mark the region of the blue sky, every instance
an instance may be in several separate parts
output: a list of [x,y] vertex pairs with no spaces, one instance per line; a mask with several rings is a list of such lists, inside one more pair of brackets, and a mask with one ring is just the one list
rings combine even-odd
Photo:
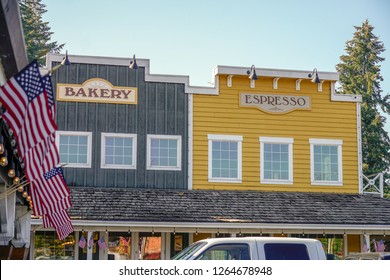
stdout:
[[[245,66],[249,69],[252,64],[259,68],[269,68],[303,70],[335,71],[340,56],[344,54],[345,43],[352,38],[355,31],[354,26],[360,26],[367,18],[374,27],[374,34],[379,37],[387,49],[381,56],[386,59],[381,65],[381,73],[384,79],[380,86],[385,94],[390,92],[390,0],[336,0],[318,1],[298,0],[294,1],[282,0],[248,0],[244,1],[200,0],[193,1],[177,0],[158,1],[154,0],[133,1],[129,0],[42,0],[48,10],[44,17],[54,33],[51,39],[66,44],[65,49],[71,54],[122,57],[131,57],[135,53],[137,57],[150,59],[151,73],[157,74],[190,75],[190,85],[201,86],[208,86],[212,79],[212,70],[216,65]],[[390,134],[390,118],[385,126]]]

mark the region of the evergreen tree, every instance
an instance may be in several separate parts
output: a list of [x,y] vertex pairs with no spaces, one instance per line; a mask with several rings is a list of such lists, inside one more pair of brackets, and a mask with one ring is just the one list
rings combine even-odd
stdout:
[[[380,114],[380,109],[386,114],[390,113],[389,93],[383,96],[380,84],[383,79],[380,72],[380,63],[385,59],[379,55],[385,50],[384,45],[373,32],[373,28],[367,19],[361,26],[355,26],[355,32],[352,40],[347,41],[345,49],[346,54],[340,57],[341,62],[335,67],[340,74],[341,93],[346,94],[358,94],[362,96],[361,112],[362,126],[363,173],[367,175],[374,174],[389,170],[390,156],[390,139],[388,134],[384,129],[386,118]],[[388,174],[385,174],[385,178],[388,178]]]
[[46,5],[42,4],[40,0],[19,0],[19,5],[24,33],[25,42],[27,50],[28,60],[31,61],[37,58],[40,65],[44,64],[44,59],[45,55],[49,52],[59,53],[63,49],[64,44],[58,44],[57,41],[53,42],[50,42],[51,36],[54,33],[50,31],[49,23],[42,20],[42,15],[47,12]]

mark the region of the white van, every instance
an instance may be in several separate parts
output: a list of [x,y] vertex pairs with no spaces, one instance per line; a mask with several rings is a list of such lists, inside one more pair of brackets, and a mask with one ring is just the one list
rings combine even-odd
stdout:
[[297,238],[271,237],[244,237],[240,238],[214,238],[206,239],[195,242],[173,257],[173,260],[325,260],[327,259],[321,242],[315,239]]

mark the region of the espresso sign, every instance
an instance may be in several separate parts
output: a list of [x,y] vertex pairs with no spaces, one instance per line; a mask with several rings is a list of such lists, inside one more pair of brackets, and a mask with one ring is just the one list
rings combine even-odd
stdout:
[[112,103],[121,104],[137,104],[137,88],[130,87],[114,86],[109,82],[105,80],[96,78],[85,81],[82,85],[72,84],[57,84],[57,100],[62,101],[87,102]]
[[255,107],[260,110],[270,113],[281,113],[279,114],[290,112],[296,110],[310,110],[311,106],[310,101],[310,97],[306,96],[278,95],[270,94],[260,94],[244,93],[240,93],[240,107]]

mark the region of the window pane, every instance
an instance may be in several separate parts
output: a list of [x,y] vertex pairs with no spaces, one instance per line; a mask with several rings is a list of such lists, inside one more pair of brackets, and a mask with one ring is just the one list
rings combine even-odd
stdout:
[[151,156],[150,161],[151,165],[157,167],[177,167],[178,163],[178,140],[174,139],[151,139],[150,156]]
[[113,156],[114,154],[114,147],[106,147],[106,152],[105,150],[106,154],[106,155],[110,155]]
[[160,142],[160,147],[163,148],[168,148],[169,144],[168,146],[168,140],[164,139],[161,139]]
[[60,145],[59,150],[60,154],[68,153],[68,146],[64,145]]
[[122,162],[126,165],[133,165],[132,161],[132,157],[130,156],[125,156],[124,158],[124,162]]
[[118,165],[129,166],[133,165],[132,159],[133,151],[133,139],[130,135],[129,137],[105,137],[106,148],[105,146],[106,159],[110,156],[110,160],[106,160],[105,164],[110,165]]
[[70,136],[69,139],[69,144],[78,145],[79,143],[79,136]]
[[114,138],[112,137],[107,137],[105,138],[106,146],[114,146]]
[[105,157],[106,161],[105,159],[105,164],[113,164],[114,162],[114,157],[112,156],[107,156]]
[[264,152],[262,156],[263,160],[264,179],[273,180],[289,180],[289,144],[269,143],[264,143]]
[[233,179],[238,178],[238,143],[233,141],[212,141],[212,174],[212,178],[229,178]]
[[176,166],[177,165],[177,161],[176,158],[169,158],[169,166]]
[[314,177],[316,181],[332,181],[337,182],[338,180],[339,165],[338,164],[338,150],[337,146],[333,146],[325,145],[327,146],[315,145],[314,148]]
[[116,137],[114,142],[115,144],[115,146],[119,147],[123,147],[124,143],[124,142],[123,138]]
[[78,159],[77,155],[73,154],[69,155],[69,163],[79,163],[78,160]]

